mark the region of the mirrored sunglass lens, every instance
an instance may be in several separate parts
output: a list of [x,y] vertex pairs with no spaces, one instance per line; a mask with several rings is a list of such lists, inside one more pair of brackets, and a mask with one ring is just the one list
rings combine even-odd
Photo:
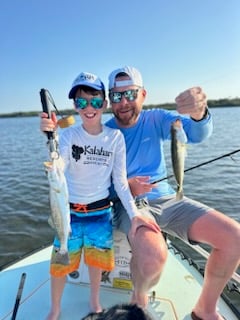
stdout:
[[100,98],[93,98],[89,101],[87,99],[81,98],[76,98],[75,100],[76,108],[79,109],[85,109],[88,105],[90,103],[93,108],[98,109],[102,108],[103,106],[103,100]]
[[100,98],[92,98],[91,100],[91,104],[93,108],[98,109],[102,108],[103,104],[103,100]]
[[79,109],[83,109],[87,107],[88,103],[89,102],[85,99],[81,98],[77,98],[75,99],[76,107]]
[[127,100],[128,101],[133,101],[137,98],[138,88],[137,90],[131,89],[133,90],[129,90],[121,92],[113,92],[110,94],[110,98],[111,102],[115,103],[119,103],[121,100],[123,95]]
[[125,98],[129,101],[134,101],[136,99],[137,95],[137,91],[135,90],[128,90],[124,92],[124,94]]
[[113,102],[117,103],[120,102],[122,97],[122,93],[120,92],[114,92],[111,94],[111,98],[112,102]]

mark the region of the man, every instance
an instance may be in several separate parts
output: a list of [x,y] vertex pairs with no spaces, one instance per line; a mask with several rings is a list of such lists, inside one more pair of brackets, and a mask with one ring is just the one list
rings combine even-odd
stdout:
[[[153,218],[163,231],[193,243],[199,242],[208,244],[213,248],[206,266],[204,284],[201,294],[191,314],[192,319],[217,320],[223,319],[216,309],[217,301],[223,289],[240,262],[240,227],[238,223],[214,209],[185,197],[179,201],[175,201],[175,192],[168,184],[166,180],[157,184],[153,182],[167,176],[163,151],[163,141],[170,138],[170,124],[177,119],[181,119],[189,143],[198,143],[209,137],[212,131],[212,119],[207,107],[206,97],[201,88],[197,87],[192,88],[180,94],[176,99],[178,114],[169,111],[157,109],[143,111],[142,107],[147,93],[143,86],[143,82],[140,72],[132,67],[123,67],[112,72],[109,77],[109,97],[114,117],[106,123],[109,127],[120,129],[125,138],[127,153],[127,171],[131,190],[144,216]],[[147,303],[147,291],[158,282],[167,258],[167,248],[161,232],[149,228],[145,225],[137,228],[136,234],[130,232],[130,221],[120,201],[113,197],[115,226],[128,235],[132,251],[131,270],[134,287],[132,302],[145,307]]]

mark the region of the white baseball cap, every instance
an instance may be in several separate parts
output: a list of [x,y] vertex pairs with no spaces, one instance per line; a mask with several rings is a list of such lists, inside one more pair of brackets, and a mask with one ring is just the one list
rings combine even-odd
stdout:
[[72,87],[68,95],[69,99],[73,99],[78,88],[78,87],[82,85],[90,87],[100,91],[102,90],[105,94],[105,87],[103,83],[99,77],[91,73],[85,72],[81,72],[73,82],[72,85]]
[[[128,66],[127,66],[120,68],[113,71],[111,73],[109,76],[109,90],[110,90],[115,87],[120,87],[124,86],[135,85],[141,87],[143,87],[143,83],[141,74],[140,73],[136,68]],[[122,72],[127,74],[128,75],[130,79],[121,81],[119,80],[116,81],[116,77],[119,73],[123,73]]]

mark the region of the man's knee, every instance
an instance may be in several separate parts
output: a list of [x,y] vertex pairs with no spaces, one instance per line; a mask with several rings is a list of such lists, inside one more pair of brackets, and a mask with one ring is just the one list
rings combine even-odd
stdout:
[[166,261],[167,257],[167,246],[165,240],[162,235],[161,232],[157,233],[147,229],[142,228],[136,233],[138,233],[135,238],[134,241],[131,245],[132,249],[132,257],[140,273],[144,275],[148,275],[152,274],[152,276],[158,276],[161,272]]

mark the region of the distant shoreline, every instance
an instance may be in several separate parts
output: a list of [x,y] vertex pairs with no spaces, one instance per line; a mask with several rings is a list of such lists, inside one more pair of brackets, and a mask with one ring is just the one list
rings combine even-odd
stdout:
[[[240,107],[240,98],[236,98],[234,99],[226,99],[212,100],[208,100],[208,107],[210,108],[225,107]],[[19,117],[27,117],[38,116],[41,111],[41,110],[37,111],[29,111],[23,112],[23,111],[8,113],[0,114],[0,118]],[[175,110],[176,108],[176,104],[174,103],[166,103],[164,104],[155,104],[145,105],[144,104],[143,109],[149,109],[158,108],[170,110]],[[63,110],[59,110],[62,115],[72,115],[76,114],[75,110],[73,109],[67,109]],[[111,109],[109,109],[104,113],[111,113]]]

